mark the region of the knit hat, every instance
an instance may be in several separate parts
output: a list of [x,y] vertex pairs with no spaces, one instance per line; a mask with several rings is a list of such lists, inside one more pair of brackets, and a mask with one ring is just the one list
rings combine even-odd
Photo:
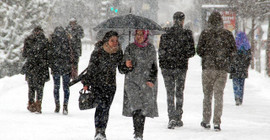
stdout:
[[174,12],[173,19],[173,20],[178,21],[183,21],[185,18],[185,16],[183,12],[179,11],[175,13]]

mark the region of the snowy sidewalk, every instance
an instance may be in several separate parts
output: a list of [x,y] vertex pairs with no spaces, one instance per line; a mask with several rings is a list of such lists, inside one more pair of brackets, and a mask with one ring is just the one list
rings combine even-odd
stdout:
[[[200,58],[197,55],[190,60],[185,89],[184,111],[183,118],[184,126],[173,130],[167,130],[168,119],[167,115],[166,94],[162,76],[159,69],[158,80],[159,84],[158,101],[159,117],[153,119],[147,118],[145,127],[144,140],[213,140],[266,140],[270,139],[270,86],[269,88],[270,79],[254,71],[250,71],[249,79],[246,80],[244,102],[242,106],[235,106],[232,88],[232,80],[228,79],[225,90],[224,99],[224,107],[221,128],[222,132],[215,132],[213,129],[209,130],[204,130],[200,125],[202,117],[202,104],[203,96],[201,82],[201,73]],[[60,114],[54,113],[53,84],[52,76],[50,81],[45,84],[42,108],[43,114],[37,114],[31,113],[26,109],[28,98],[28,87],[23,75],[17,75],[12,77],[6,77],[0,80],[0,139],[5,140],[92,140],[95,132],[94,125],[94,110],[80,111],[78,107],[78,92],[82,87],[81,83],[71,87],[71,93],[69,105],[69,115],[66,116],[62,115],[62,105]],[[106,133],[108,140],[133,140],[133,133],[132,118],[122,117],[123,92],[124,76],[117,73],[117,91],[111,108],[109,121]],[[88,65],[90,54],[90,49],[84,51],[83,55],[80,61],[80,72]],[[61,87],[60,99],[63,101],[63,92]]]

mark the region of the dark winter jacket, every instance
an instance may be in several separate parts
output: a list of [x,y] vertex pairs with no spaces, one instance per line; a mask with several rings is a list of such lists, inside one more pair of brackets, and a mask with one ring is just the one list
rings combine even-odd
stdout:
[[232,72],[231,70],[230,78],[247,78],[248,76],[248,68],[250,64],[251,58],[251,51],[249,50],[238,50],[237,53],[236,57],[235,57],[231,67]]
[[66,28],[66,30],[70,37],[70,41],[71,45],[74,55],[75,58],[79,58],[80,55],[81,57],[82,49],[82,45],[81,40],[84,36],[84,32],[82,27],[79,25],[75,25],[74,29],[73,27],[72,29],[71,25],[68,25]]
[[208,22],[209,26],[209,28],[202,31],[201,35],[200,36],[197,48],[197,53],[202,59],[202,69],[223,70],[230,72],[230,64],[233,58],[233,55],[236,54],[236,44],[233,36],[231,32],[230,31],[223,28],[223,21],[221,16],[219,15],[212,14],[209,18]]
[[188,69],[188,60],[189,58],[194,56],[195,54],[194,42],[191,30],[185,29],[181,26],[174,25],[174,26],[170,28],[167,32],[168,33],[163,34],[161,37],[159,48],[159,64],[161,68],[168,69],[173,69],[177,68],[182,69]]
[[40,33],[39,37],[33,34],[27,37],[24,42],[24,46],[22,56],[27,59],[22,69],[22,73],[26,75],[26,80],[28,81],[41,82],[45,82],[49,80],[49,75],[48,62],[47,53],[48,47],[49,45],[48,40],[43,33]]
[[68,38],[66,33],[64,29],[62,27],[62,30],[56,30],[58,29],[57,27],[55,31],[51,36],[51,41],[49,51],[49,65],[52,71],[52,73],[53,75],[58,74],[62,75],[65,74],[70,74],[71,72],[72,63],[71,58],[72,60],[71,53],[71,48],[69,45]]
[[92,52],[91,56],[87,70],[86,76],[82,79],[83,84],[88,86],[90,85],[94,87],[108,85],[115,85],[116,87],[116,68],[120,69],[121,65],[121,62],[123,57],[123,53],[121,48],[119,46],[119,50],[115,53],[110,54],[105,51],[102,46],[96,46],[94,51]]

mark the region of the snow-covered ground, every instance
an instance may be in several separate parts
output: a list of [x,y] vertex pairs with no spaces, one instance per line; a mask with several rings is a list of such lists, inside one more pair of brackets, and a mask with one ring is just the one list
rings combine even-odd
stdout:
[[[212,130],[204,130],[200,125],[202,117],[202,104],[203,96],[201,82],[201,73],[200,58],[197,55],[190,60],[186,83],[185,92],[184,111],[183,118],[184,126],[173,130],[167,130],[168,119],[167,115],[166,94],[162,76],[159,69],[159,86],[158,99],[159,117],[153,119],[147,118],[146,121],[144,137],[145,140],[195,140],[270,140],[270,86],[269,88],[270,79],[250,69],[249,77],[246,81],[245,93],[244,98],[244,102],[242,106],[235,106],[232,87],[232,81],[228,78],[224,96],[224,107],[221,126],[222,132],[216,132]],[[54,114],[53,83],[52,79],[45,84],[42,108],[43,114],[30,113],[26,108],[28,99],[28,87],[23,75],[18,75],[11,77],[6,77],[0,80],[0,139],[5,140],[90,140],[94,138],[95,129],[94,126],[94,109],[85,111],[79,111],[78,104],[79,91],[83,86],[79,83],[72,87],[69,105],[69,115],[65,116],[62,113]],[[123,92],[124,75],[117,73],[117,91],[110,112],[110,117],[106,133],[108,140],[133,140],[133,132],[132,119],[127,117],[122,116]],[[84,46],[84,52],[82,58],[81,56],[79,71],[82,71],[88,65],[91,49],[88,48],[91,46]],[[63,91],[61,90],[60,98],[63,102]]]

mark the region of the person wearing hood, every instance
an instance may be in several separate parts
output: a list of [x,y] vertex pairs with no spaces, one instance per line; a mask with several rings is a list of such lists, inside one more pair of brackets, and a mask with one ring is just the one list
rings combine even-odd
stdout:
[[77,19],[73,18],[71,18],[69,22],[69,24],[66,28],[66,32],[68,33],[69,38],[69,42],[72,49],[72,63],[73,63],[72,67],[72,71],[71,78],[73,79],[78,76],[78,71],[79,57],[81,56],[82,52],[82,45],[81,40],[84,36],[84,31],[82,27],[77,23]]
[[237,106],[242,105],[243,101],[244,90],[244,86],[245,80],[248,76],[248,68],[250,64],[251,58],[251,51],[250,49],[251,47],[247,37],[245,33],[240,31],[240,32],[237,33],[236,38],[237,54],[232,64],[232,70],[230,74],[230,77],[233,81],[233,86],[235,101]]
[[[31,35],[26,38],[24,42],[24,46],[22,51],[22,55],[26,60],[25,64],[23,65],[22,72],[25,76],[29,88],[28,95],[29,100],[28,101],[28,105],[27,109],[31,112],[33,112],[42,113],[41,109],[43,95],[43,91],[45,82],[49,81],[49,73],[48,62],[48,58],[47,54],[49,45],[48,39],[44,36],[43,30],[41,26],[36,26],[33,30]],[[36,102],[35,99],[35,95],[36,97]]]
[[70,93],[68,84],[70,80],[71,75],[72,61],[71,46],[70,48],[69,43],[68,36],[65,30],[62,26],[57,26],[59,27],[56,27],[53,34],[51,35],[50,40],[50,47],[48,52],[49,58],[49,67],[51,68],[51,72],[53,76],[54,84],[54,93],[55,105],[56,105],[55,109],[55,113],[58,113],[60,110],[59,89],[60,89],[60,79],[62,76],[64,95],[63,112],[64,116],[68,114],[68,105],[69,97]]
[[[183,111],[184,91],[186,75],[188,67],[188,60],[195,55],[195,51],[194,42],[193,38],[192,31],[188,29],[184,29],[183,27],[185,16],[183,12],[176,12],[173,16],[174,24],[166,33],[161,36],[161,40],[159,46],[159,63],[162,73],[164,80],[165,85],[167,92],[167,102],[169,121],[168,125],[168,129],[174,129],[175,126],[179,127],[183,126],[182,117]],[[176,99],[176,104],[175,102]]]
[[202,31],[201,35],[200,35],[198,44],[196,52],[201,57],[202,61],[202,83],[204,96],[203,103],[203,118],[201,124],[201,126],[207,129],[211,127],[210,123],[212,111],[212,98],[214,95],[214,109],[213,118],[214,128],[216,131],[220,131],[221,118],[223,109],[223,100],[224,90],[226,83],[227,77],[227,73],[232,71],[230,69],[230,64],[234,58],[236,51],[236,44],[232,33],[228,30],[224,29],[223,24],[223,20],[221,14],[218,12],[213,12],[210,16],[208,22],[208,28]]
[[106,140],[106,136],[105,132],[109,118],[109,112],[111,105],[113,101],[116,90],[116,68],[121,69],[121,65],[123,54],[121,47],[118,41],[118,33],[114,31],[109,31],[104,35],[103,39],[95,44],[95,48],[91,55],[89,63],[86,74],[82,80],[84,86],[84,90],[89,90],[90,88],[96,97],[96,101],[97,105],[95,113],[95,127],[96,131],[95,136],[95,140]]

